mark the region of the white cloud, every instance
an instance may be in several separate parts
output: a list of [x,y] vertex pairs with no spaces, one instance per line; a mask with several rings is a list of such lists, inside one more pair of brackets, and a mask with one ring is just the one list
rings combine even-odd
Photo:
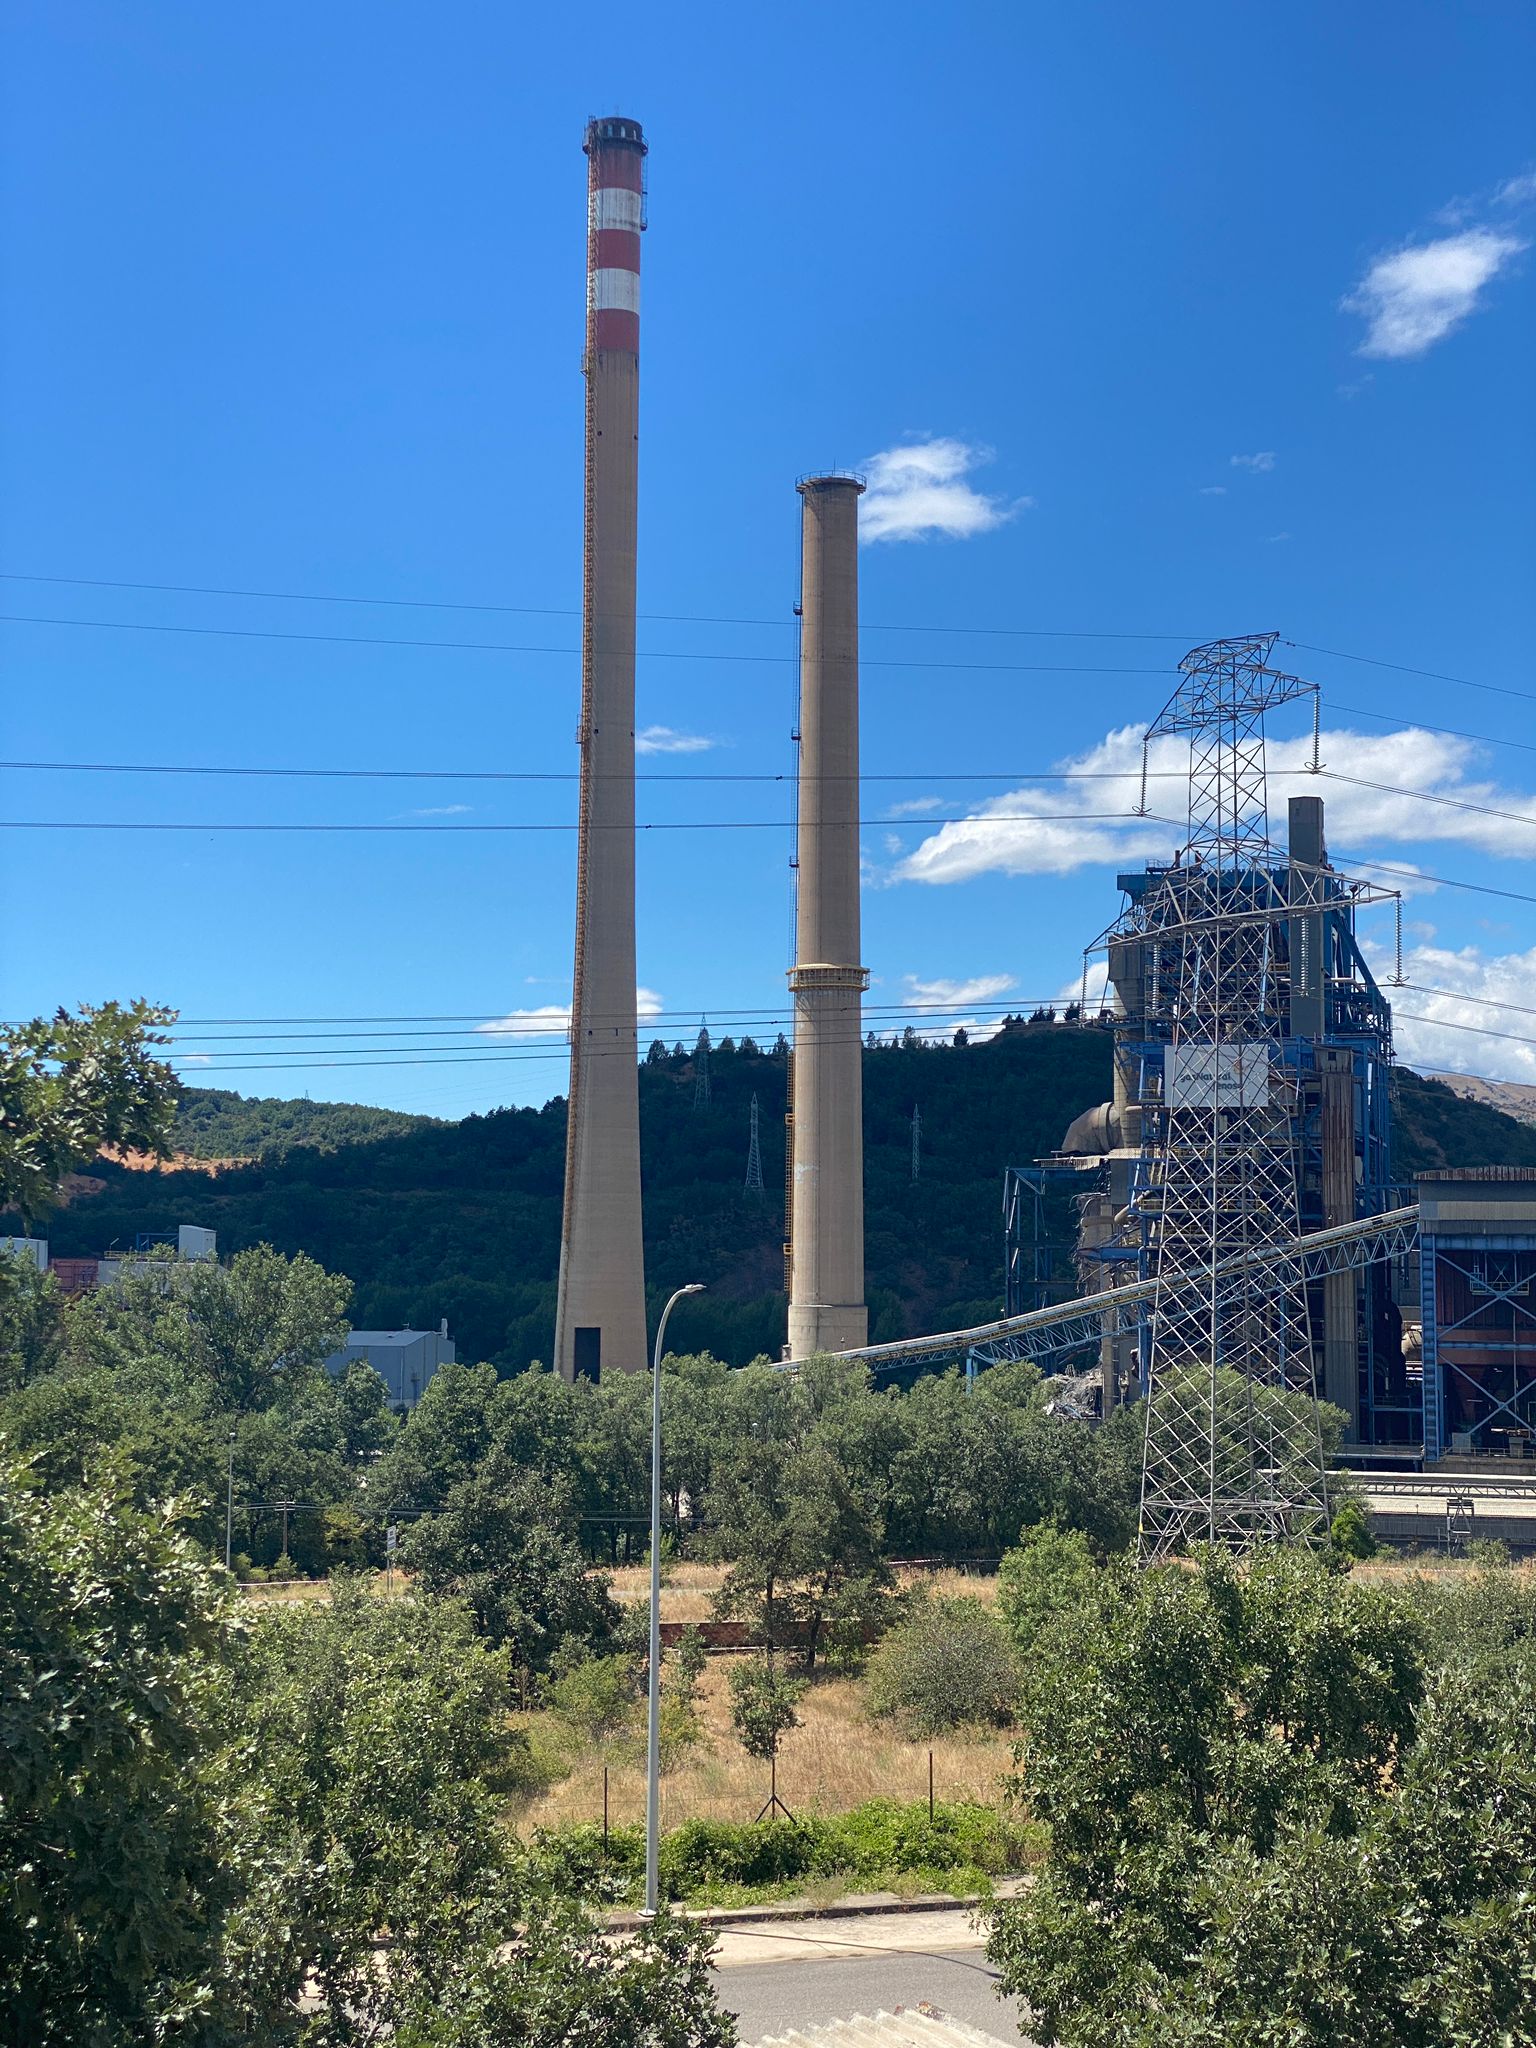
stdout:
[[636,734],[635,749],[637,754],[692,754],[710,750],[718,743],[706,736],[682,732],[664,725],[656,724],[644,728]]
[[[1167,856],[1184,840],[1188,743],[1175,735],[1158,738],[1149,751],[1148,809],[1160,815],[1143,820],[1130,815],[1139,801],[1143,729],[1127,725],[1060,766],[1107,778],[1084,783],[1020,788],[985,802],[971,817],[941,825],[892,870],[889,880],[949,884],[986,874],[1067,873],[1092,865],[1111,866]],[[1536,796],[1506,789],[1474,773],[1481,751],[1474,743],[1412,727],[1401,732],[1363,735],[1340,729],[1322,735],[1322,757],[1329,774],[1314,778],[1305,772],[1312,751],[1310,735],[1268,742],[1272,828],[1282,836],[1286,796],[1307,791],[1326,797],[1329,846],[1342,861],[1350,848],[1376,859],[1383,848],[1449,841],[1500,857],[1536,857]],[[1339,779],[1345,776],[1407,790],[1421,790],[1517,815],[1493,817]]]
[[1265,537],[1266,544],[1274,544],[1287,542],[1292,538],[1289,530],[1282,530]]
[[1222,485],[1213,485],[1200,488],[1200,495],[1228,495],[1227,487]]
[[915,1006],[911,1026],[920,1038],[946,1043],[962,1027],[973,1042],[984,1042],[1002,1029],[999,1015],[980,1019],[969,1013],[973,1005],[989,1005],[1016,986],[1016,977],[1003,973],[979,975],[957,980],[941,978],[925,979],[909,973],[903,976],[905,1003]]
[[1519,206],[1536,202],[1536,169],[1521,174],[1503,183],[1494,194],[1496,203],[1511,206]]
[[914,815],[938,809],[944,800],[936,794],[892,803],[887,806],[888,815],[895,816]]
[[[1383,989],[1394,1009],[1394,1039],[1398,1056],[1416,1069],[1481,1075],[1496,1079],[1536,1082],[1536,1045],[1519,1042],[1536,1037],[1530,1012],[1536,1009],[1536,946],[1523,953],[1491,955],[1474,946],[1453,949],[1427,941],[1404,951],[1404,980],[1417,986]],[[1383,980],[1395,964],[1385,947],[1364,949],[1377,976]]]
[[966,478],[973,470],[991,459],[991,451],[953,438],[936,438],[893,448],[870,457],[864,466],[869,484],[860,510],[860,538],[866,542],[914,540],[939,535],[956,539],[969,538],[996,528],[1033,502],[1028,498],[1010,501],[978,491]]
[[464,802],[446,805],[418,808],[411,811],[410,816],[423,818],[444,817],[467,814],[474,808]]
[[988,1002],[1016,986],[1015,976],[999,973],[954,980],[941,978],[925,980],[910,974],[903,976],[909,1002],[940,1007],[962,1007]]
[[[569,1034],[571,1014],[569,1002],[513,1010],[501,1018],[477,1025],[476,1032],[493,1036],[530,1036],[534,1037],[563,1036]],[[657,992],[641,986],[636,989],[637,1021],[642,1024],[655,1018],[662,1010],[662,998]]]
[[1452,331],[1476,309],[1479,295],[1503,266],[1528,245],[1521,238],[1481,226],[1426,243],[1410,246],[1376,257],[1357,288],[1341,301],[1342,310],[1358,313],[1368,321],[1367,333],[1357,352],[1366,357],[1405,358],[1419,355]]
[[1260,451],[1250,454],[1235,454],[1230,457],[1230,466],[1253,473],[1267,473],[1274,469],[1276,462],[1276,455],[1274,451]]

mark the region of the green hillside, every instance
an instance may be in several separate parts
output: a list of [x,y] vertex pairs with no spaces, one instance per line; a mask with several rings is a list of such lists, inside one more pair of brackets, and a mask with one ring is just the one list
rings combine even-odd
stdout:
[[[513,1367],[551,1353],[566,1104],[496,1111],[452,1124],[334,1105],[329,1146],[282,1140],[283,1113],[306,1105],[272,1104],[194,1090],[190,1101],[220,1105],[209,1131],[269,1133],[268,1156],[213,1178],[193,1171],[152,1176],[98,1163],[106,1188],[57,1213],[49,1230],[57,1254],[86,1253],[185,1221],[216,1227],[224,1253],[264,1239],[286,1253],[304,1250],[357,1283],[352,1320],[363,1327],[450,1324],[463,1356]],[[1020,1023],[985,1045],[872,1047],[865,1053],[867,1258],[872,1341],[975,1322],[1002,1310],[1001,1175],[1058,1144],[1071,1118],[1110,1092],[1110,1039],[1102,1029]],[[648,1281],[654,1298],[687,1280],[704,1279],[710,1292],[690,1304],[678,1340],[738,1363],[781,1345],[785,1070],[783,1054],[725,1040],[712,1053],[712,1102],[696,1109],[693,1058],[657,1045],[640,1069]],[[1399,1178],[1441,1163],[1536,1163],[1536,1132],[1403,1069],[1397,1074]],[[764,1193],[744,1189],[752,1095],[759,1097]],[[911,1111],[922,1116],[921,1178],[911,1180]]]
[[436,1121],[430,1118],[356,1104],[296,1099],[248,1098],[227,1090],[187,1088],[180,1098],[172,1139],[177,1153],[196,1160],[271,1158],[301,1145],[324,1151],[406,1133]]

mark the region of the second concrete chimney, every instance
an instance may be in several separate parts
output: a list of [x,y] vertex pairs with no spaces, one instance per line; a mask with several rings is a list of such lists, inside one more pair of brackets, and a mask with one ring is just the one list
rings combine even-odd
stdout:
[[788,1354],[791,1360],[865,1345],[862,1105],[862,994],[869,976],[860,962],[858,672],[858,500],[865,486],[856,477],[826,475],[804,479],[797,487],[802,499],[801,679],[796,950],[789,981],[794,1003],[791,1156]]

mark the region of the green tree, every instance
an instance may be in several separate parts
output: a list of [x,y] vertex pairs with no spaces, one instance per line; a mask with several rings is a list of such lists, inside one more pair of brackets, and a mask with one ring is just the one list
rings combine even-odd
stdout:
[[502,1396],[495,1368],[486,1363],[471,1367],[460,1363],[440,1367],[429,1380],[417,1407],[378,1467],[371,1486],[371,1493],[385,1511],[434,1514],[440,1512],[453,1488],[471,1475],[498,1440],[498,1413]]
[[1052,1521],[1022,1531],[1017,1545],[1003,1556],[998,1573],[998,1609],[1020,1653],[1029,1656],[1040,1633],[1056,1616],[1077,1609],[1089,1595],[1097,1571],[1091,1549],[1081,1530],[1062,1529]]
[[463,1599],[480,1630],[491,1642],[509,1646],[516,1664],[527,1673],[546,1669],[555,1650],[566,1641],[593,1646],[607,1642],[620,1620],[605,1577],[589,1569],[576,1540],[574,1510],[568,1486],[546,1483],[497,1452],[451,1489],[439,1512],[422,1517],[406,1530],[401,1547],[402,1560],[425,1594]]
[[[261,1775],[264,1825],[287,1850],[293,1874],[283,1904],[304,1969],[310,2011],[303,2026],[303,2048],[335,2048],[384,2039],[431,2048],[480,2048],[489,2040],[558,2048],[574,2039],[674,2043],[680,2048],[721,2048],[728,2039],[703,1967],[707,1944],[664,1923],[611,1949],[574,1902],[548,1900],[529,1890],[517,1846],[501,1818],[506,1798],[526,1774],[526,1745],[510,1724],[510,1655],[477,1636],[467,1612],[455,1602],[382,1602],[343,1580],[329,1603],[262,1614],[238,1671],[230,1721],[242,1738],[241,1762]],[[388,1930],[387,1968],[380,1968],[379,1934]]]
[[52,1275],[40,1272],[29,1257],[0,1253],[0,1397],[53,1369],[62,1357],[64,1342],[63,1298]]
[[776,1669],[771,1657],[765,1655],[733,1664],[728,1676],[733,1729],[747,1754],[761,1761],[774,1762],[784,1734],[800,1723],[797,1707],[806,1689],[805,1681],[789,1679]]
[[300,1984],[296,1958],[287,1960],[258,1931],[266,1874],[248,1844],[243,1790],[209,1768],[208,1733],[219,1714],[224,1665],[237,1644],[226,1584],[163,1519],[137,1511],[123,1489],[32,1494],[24,1471],[9,1461],[0,1470],[0,2006],[6,2038],[44,2048],[182,2038],[211,2043],[270,2040],[257,2011],[271,2000],[284,2010]]
[[[1317,2033],[1300,2006],[1248,2001],[1252,2032],[1212,2003],[1216,1983],[1232,1984],[1227,1932],[1283,1895],[1295,1901],[1370,1833],[1414,1727],[1424,1688],[1424,1626],[1407,1597],[1355,1582],[1301,1551],[1261,1555],[1242,1570],[1221,1555],[1201,1554],[1194,1569],[1108,1567],[1079,1604],[1037,1635],[1027,1666],[1016,1791],[1051,1831],[1046,1863],[1026,1898],[1000,1912],[990,1948],[1006,1989],[1029,2000],[1032,2029],[1044,2043],[1298,2042],[1393,2040],[1388,2033]],[[1365,1884],[1338,1902],[1338,1938],[1345,1946],[1382,1915]]]
[[62,1177],[107,1145],[166,1156],[178,1085],[174,1070],[153,1051],[169,1042],[163,1027],[174,1021],[176,1012],[138,1001],[126,1006],[112,1002],[0,1027],[0,1211],[14,1206],[30,1224],[52,1207]]
[[145,1271],[82,1298],[70,1311],[70,1348],[76,1362],[103,1365],[173,1398],[242,1413],[269,1407],[287,1385],[313,1373],[345,1340],[351,1283],[301,1252],[288,1259],[264,1244],[240,1252],[227,1264],[152,1260]]
[[151,2040],[207,2048],[350,2048],[381,2039],[423,2048],[481,2048],[488,2039],[533,2048],[650,2042],[657,2048],[727,2048],[734,2035],[709,1988],[706,1935],[662,1919],[616,1945],[575,1906],[533,1890],[501,1810],[523,1770],[523,1744],[509,1725],[509,1657],[476,1637],[466,1611],[450,1603],[374,1601],[343,1581],[334,1600],[236,1622],[229,1583],[178,1533],[108,1489],[69,1489],[44,1501],[9,1467],[0,1474],[0,2019],[5,2039],[45,2048],[134,2048]]
[[718,1549],[730,1567],[716,1600],[717,1613],[746,1615],[769,1648],[797,1647],[810,1671],[824,1652],[855,1647],[877,1632],[893,1580],[882,1554],[882,1529],[876,1484],[852,1477],[826,1440],[844,1423],[838,1396],[838,1375],[805,1371],[793,1377],[754,1367],[737,1376],[734,1441],[709,1498]]
[[37,1379],[0,1402],[0,1436],[15,1455],[25,1459],[33,1483],[49,1495],[110,1477],[140,1511],[173,1509],[181,1527],[209,1545],[222,1536],[226,1437],[208,1417],[121,1385],[111,1372],[94,1370],[78,1373],[53,1373]]
[[222,1405],[244,1411],[268,1406],[286,1379],[316,1367],[345,1341],[351,1284],[344,1276],[330,1273],[303,1252],[287,1259],[264,1243],[236,1254],[227,1267],[198,1261],[178,1270],[177,1291],[187,1313],[189,1363],[211,1383]]

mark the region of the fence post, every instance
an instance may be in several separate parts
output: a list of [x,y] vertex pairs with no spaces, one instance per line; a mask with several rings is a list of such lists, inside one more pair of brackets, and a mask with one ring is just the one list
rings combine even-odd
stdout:
[[933,1752],[930,1748],[928,1752],[928,1807],[930,1823],[934,1820],[935,1812],[934,1783],[934,1759]]
[[603,1852],[606,1860],[609,1847],[609,1768],[605,1765],[603,1771]]

